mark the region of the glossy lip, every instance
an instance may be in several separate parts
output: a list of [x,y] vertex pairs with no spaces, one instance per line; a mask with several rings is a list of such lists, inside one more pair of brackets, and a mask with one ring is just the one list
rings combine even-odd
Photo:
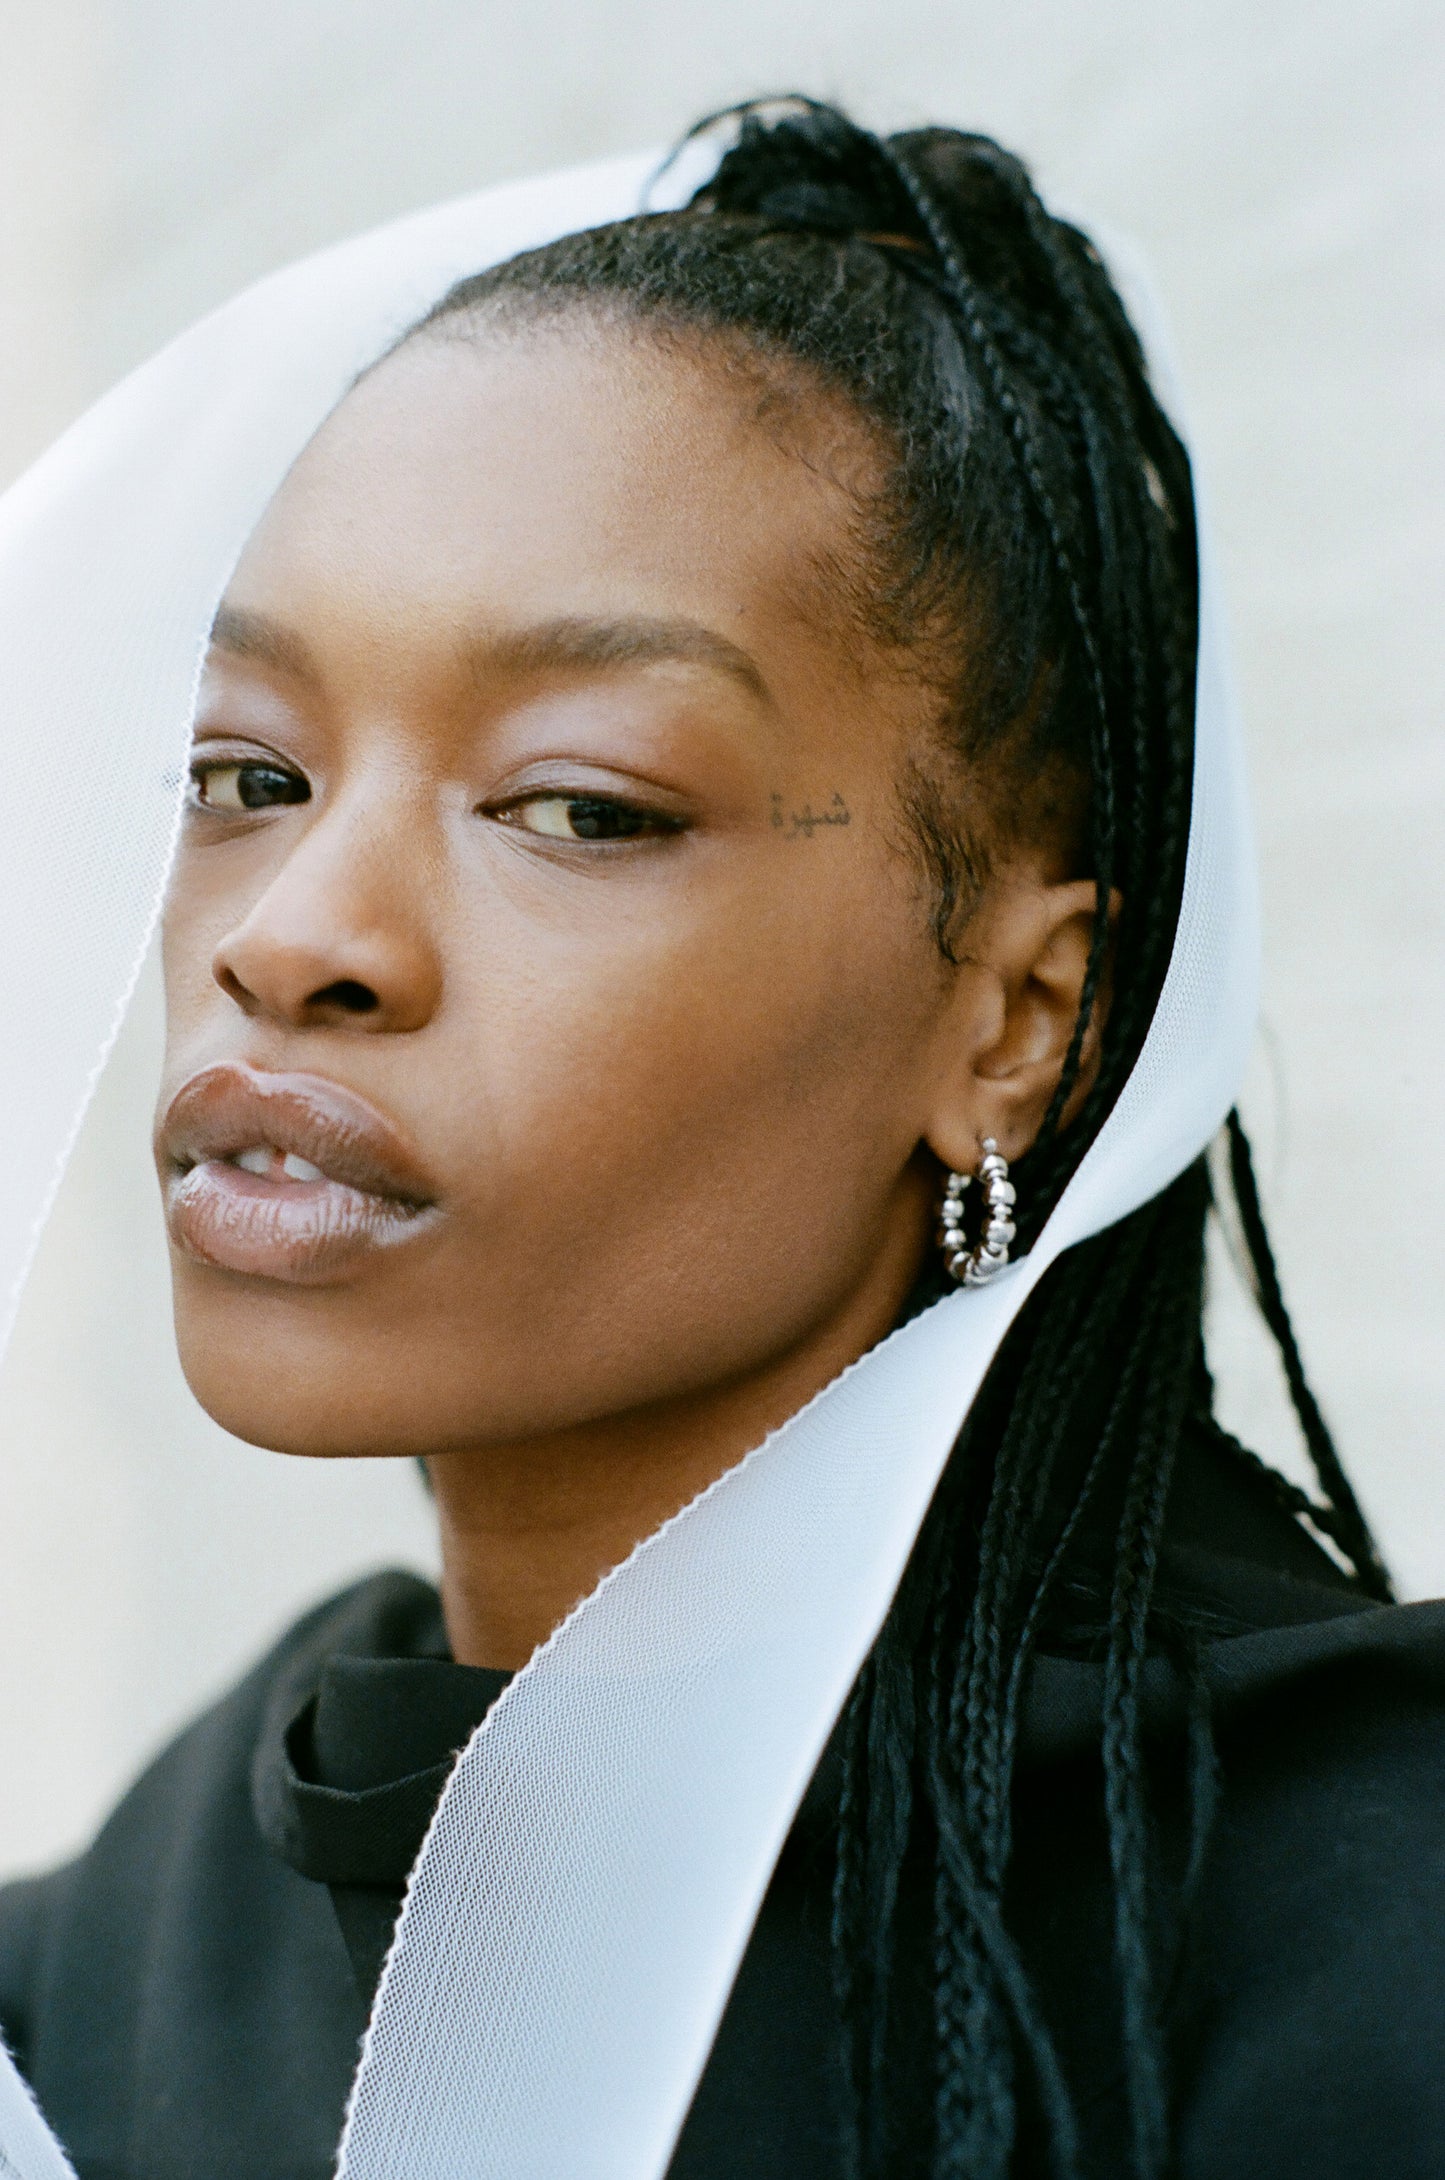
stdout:
[[[202,1069],[179,1088],[161,1119],[157,1141],[170,1239],[188,1255],[214,1267],[295,1284],[324,1284],[357,1267],[365,1258],[429,1230],[439,1216],[434,1186],[391,1122],[357,1094],[319,1075],[261,1071],[244,1065],[220,1064]],[[259,1144],[299,1156],[320,1170],[320,1180],[300,1181],[254,1174],[229,1162],[238,1153]]]

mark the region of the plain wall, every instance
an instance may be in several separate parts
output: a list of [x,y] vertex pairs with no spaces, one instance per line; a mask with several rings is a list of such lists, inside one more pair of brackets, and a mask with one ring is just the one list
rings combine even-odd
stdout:
[[[0,476],[12,474],[116,375],[254,275],[370,222],[497,178],[669,138],[699,113],[754,91],[801,87],[843,98],[876,126],[940,119],[987,128],[1030,156],[1046,188],[1143,243],[1171,314],[1231,616],[1255,774],[1267,924],[1266,1022],[1246,1098],[1287,1287],[1316,1384],[1407,1594],[1445,1590],[1444,1146],[1435,1115],[1445,1036],[1441,960],[1445,782],[1438,603],[1445,550],[1445,132],[1445,13],[1407,0],[1213,0],[859,5],[859,0],[610,1],[310,0],[0,0]],[[171,1356],[161,1232],[143,1137],[160,1011],[149,982],[104,1081],[44,1243],[0,1389],[0,1870],[45,1862],[80,1842],[142,1758],[307,1601],[366,1566],[432,1560],[428,1504],[409,1466],[293,1463],[231,1443],[195,1410]],[[1276,1374],[1220,1251],[1213,1337],[1230,1421],[1299,1472]]]

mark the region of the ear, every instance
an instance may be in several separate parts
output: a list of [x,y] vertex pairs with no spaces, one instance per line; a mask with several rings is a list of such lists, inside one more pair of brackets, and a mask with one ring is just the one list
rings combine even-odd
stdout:
[[[993,1137],[1009,1161],[1019,1158],[1035,1139],[1058,1085],[1078,1017],[1096,920],[1098,890],[1091,880],[1051,882],[1020,874],[1003,880],[980,909],[968,934],[968,954],[943,1021],[940,1075],[926,1141],[936,1157],[951,1170],[974,1171],[983,1139]],[[1067,1124],[1089,1091],[1098,1069],[1100,1031],[1107,1014],[1111,961],[1108,953],[1085,1034],[1077,1076],[1062,1117]],[[1108,907],[1111,938],[1121,902],[1115,894]]]

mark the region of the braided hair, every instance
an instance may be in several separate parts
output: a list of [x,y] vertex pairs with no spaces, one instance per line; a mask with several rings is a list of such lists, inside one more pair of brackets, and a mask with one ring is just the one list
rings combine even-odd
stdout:
[[[712,178],[687,206],[572,235],[459,283],[410,336],[470,338],[480,324],[583,311],[669,339],[721,345],[787,391],[842,397],[880,452],[879,482],[858,489],[840,587],[870,636],[911,658],[937,699],[932,747],[901,785],[940,950],[951,959],[1001,843],[1050,828],[1099,899],[1075,1034],[1039,1138],[1019,1162],[1018,1250],[1029,1247],[1135,1063],[1164,981],[1182,889],[1192,781],[1197,558],[1189,461],[1153,393],[1136,334],[1090,240],[1044,208],[1023,165],[988,138],[934,127],[879,140],[831,108],[796,98],[713,117],[735,133]],[[895,2173],[917,2129],[891,2089],[904,2039],[930,2045],[935,2092],[921,2168],[941,2180],[1003,2180],[1015,2165],[1024,2109],[1040,2117],[1052,2171],[1075,2174],[1083,2153],[1075,2102],[1006,1915],[1013,1765],[1030,1660],[1088,1520],[1114,1539],[1101,1602],[1103,1802],[1112,1880],[1119,2023],[1135,2180],[1154,2180],[1167,2160],[1170,2109],[1139,1696],[1171,1473],[1188,1414],[1209,1402],[1201,1332],[1208,1174],[1201,1160],[1148,1204],[1054,1263],[1015,1322],[972,1409],[844,1718],[832,1944],[845,2039],[846,2147],[853,2180]],[[1243,1132],[1233,1117],[1229,1149],[1240,1222],[1324,1497],[1279,1490],[1337,1542],[1369,1594],[1389,1595],[1383,1569],[1305,1379],[1269,1251]],[[1196,1699],[1189,1738],[1190,1844],[1177,1907],[1198,1881],[1215,1793],[1208,1717]],[[900,1902],[922,1889],[928,1958],[906,1959]],[[1064,1127],[1108,963],[1094,1079]],[[1066,1447],[1090,1454],[1059,1495]]]

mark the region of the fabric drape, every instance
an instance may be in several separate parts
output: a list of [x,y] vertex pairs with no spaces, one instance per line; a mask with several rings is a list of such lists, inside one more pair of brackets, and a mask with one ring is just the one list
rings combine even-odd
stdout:
[[[353,2180],[655,2180],[665,2170],[775,1861],[842,1703],[883,1619],[947,1453],[1007,1326],[1057,1254],[1148,1200],[1199,1154],[1231,1104],[1252,1031],[1256,980],[1255,886],[1238,735],[1206,541],[1202,559],[1197,731],[1189,853],[1174,954],[1149,1037],[1123,1093],[1028,1258],[981,1291],[954,1294],[893,1334],[615,1569],[520,1671],[460,1756],[417,1860],[352,2091],[338,2169]],[[445,204],[281,271],[199,324],[93,410],[0,503],[0,707],[9,793],[0,815],[0,914],[18,942],[0,958],[0,1009],[26,1032],[0,1069],[0,1119],[11,1153],[0,1177],[0,1294],[9,1310],[155,921],[178,811],[191,708],[210,621],[242,545],[293,458],[360,371],[460,276],[560,234],[634,212],[656,162],[649,156],[584,168]],[[0,2151],[20,2180],[51,2180],[65,2168],[11,2068],[0,2066]],[[1177,422],[1156,316],[1118,251],[1111,253]]]

